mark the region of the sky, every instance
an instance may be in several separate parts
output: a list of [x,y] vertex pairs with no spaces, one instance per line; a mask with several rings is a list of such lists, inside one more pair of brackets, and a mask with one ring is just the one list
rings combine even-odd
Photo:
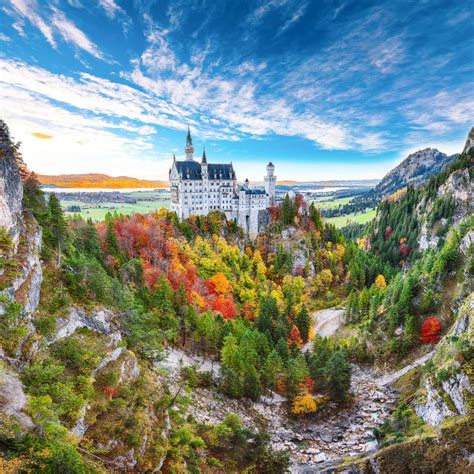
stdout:
[[198,158],[205,145],[208,162],[233,162],[239,179],[261,180],[268,160],[275,162],[278,179],[309,180],[380,178],[410,152],[430,146],[449,154],[461,151],[469,129],[474,123],[474,15],[471,1],[355,0],[133,0],[0,0],[0,118],[6,120],[15,139],[21,141],[24,160],[36,173],[51,174],[99,172],[115,176],[123,175],[152,179],[167,179],[173,154],[183,159],[186,127],[190,126]]

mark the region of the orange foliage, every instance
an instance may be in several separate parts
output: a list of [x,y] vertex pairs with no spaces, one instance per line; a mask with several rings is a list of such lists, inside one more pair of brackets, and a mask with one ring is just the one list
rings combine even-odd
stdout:
[[117,396],[118,394],[118,390],[115,388],[108,386],[104,386],[102,390],[105,395],[110,399],[111,399]]
[[287,386],[284,377],[281,377],[277,380],[275,388],[275,392],[280,395],[284,395],[286,393],[287,389]]
[[303,340],[301,336],[300,332],[297,326],[293,325],[291,329],[290,334],[288,340],[288,345],[291,345],[291,343],[295,343],[300,349],[303,345]]
[[251,301],[246,301],[243,305],[241,309],[241,315],[245,318],[251,321],[255,320],[256,314],[256,303],[250,302]]
[[223,296],[228,294],[232,292],[232,287],[227,278],[222,272],[218,272],[212,277],[207,281],[208,287],[211,292],[215,294]]
[[143,277],[145,285],[150,289],[151,289],[155,286],[158,279],[161,274],[161,271],[157,268],[153,267],[147,262],[146,261],[143,265],[144,271]]
[[237,315],[237,309],[233,300],[231,296],[223,297],[225,296],[220,296],[210,301],[212,309],[217,312],[221,313],[224,319],[234,319]]
[[277,221],[280,219],[281,211],[282,210],[278,207],[274,206],[269,209],[272,221],[276,222]]
[[439,333],[441,329],[441,324],[439,320],[434,316],[429,316],[431,317],[426,318],[422,325],[421,331],[420,341],[423,343],[434,343],[438,342],[440,338]]
[[304,202],[304,199],[302,195],[301,194],[297,194],[295,197],[295,202],[298,209],[299,209],[303,206]]
[[314,381],[310,376],[306,376],[303,382],[303,383],[300,384],[300,387],[303,391],[308,392],[310,393],[314,391],[315,382]]

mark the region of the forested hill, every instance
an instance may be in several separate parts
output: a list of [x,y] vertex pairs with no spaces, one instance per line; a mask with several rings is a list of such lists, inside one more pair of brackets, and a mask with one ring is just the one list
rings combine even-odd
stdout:
[[381,201],[400,190],[408,186],[419,187],[423,185],[433,176],[437,174],[447,165],[455,160],[458,155],[453,155],[449,156],[435,149],[427,148],[411,154],[398,165],[388,173],[384,177],[377,185],[374,189],[363,195],[356,197],[349,203],[339,208],[337,212],[333,212],[329,215],[341,215],[374,207]]
[[418,187],[426,183],[430,177],[439,173],[446,165],[454,160],[459,155],[454,155],[448,156],[436,149],[428,148],[411,154],[385,176],[377,185],[374,189],[374,194],[378,199],[382,199],[392,194],[396,191],[410,185]]
[[164,181],[139,179],[125,176],[113,177],[103,174],[91,173],[85,174],[46,175],[37,175],[39,182],[44,185],[56,186],[72,188],[100,188],[109,189],[132,188],[164,188],[168,187],[169,183]]
[[426,185],[418,188],[410,186],[393,194],[379,205],[376,219],[367,226],[367,233],[371,250],[393,265],[398,265],[403,262],[416,259],[420,251],[441,246],[448,233],[449,229],[474,212],[474,153],[473,148],[466,145],[464,151],[453,161],[437,174],[431,177]]

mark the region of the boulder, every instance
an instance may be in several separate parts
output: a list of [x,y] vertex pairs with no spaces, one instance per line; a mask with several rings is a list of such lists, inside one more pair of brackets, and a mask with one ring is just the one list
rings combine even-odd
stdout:
[[[4,369],[0,369],[0,437],[8,437],[12,436],[18,439],[34,429],[35,425],[31,418],[23,411],[27,403],[27,399],[23,390],[23,386],[17,375]],[[14,432],[11,432],[14,423]],[[7,420],[5,424],[1,420]]]

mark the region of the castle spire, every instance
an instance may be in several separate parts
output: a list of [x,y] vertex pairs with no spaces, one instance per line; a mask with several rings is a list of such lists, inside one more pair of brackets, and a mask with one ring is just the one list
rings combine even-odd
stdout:
[[185,150],[186,160],[187,161],[194,161],[194,148],[192,143],[192,139],[189,124],[187,133]]
[[207,164],[207,158],[205,150],[205,146],[203,149],[202,162],[203,163]]
[[189,124],[188,127],[186,143],[188,145],[192,145],[192,139]]

